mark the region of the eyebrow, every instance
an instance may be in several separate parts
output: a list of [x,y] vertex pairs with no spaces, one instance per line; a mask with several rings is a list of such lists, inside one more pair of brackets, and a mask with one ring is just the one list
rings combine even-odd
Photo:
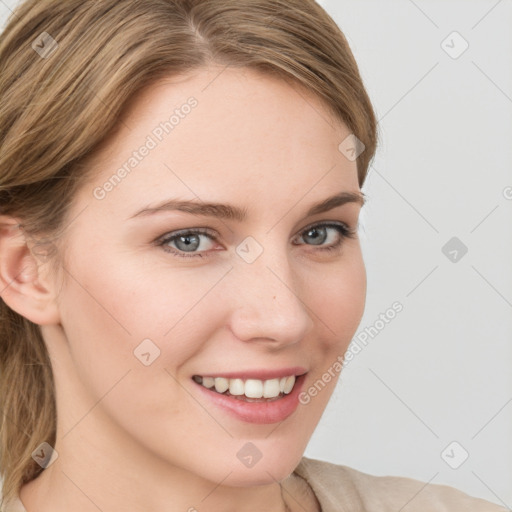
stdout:
[[[190,200],[183,201],[181,200],[171,199],[150,207],[146,207],[139,211],[129,218],[133,218],[150,215],[158,212],[167,211],[180,211],[196,215],[214,217],[241,222],[247,218],[247,209],[228,204]],[[356,203],[362,206],[365,204],[365,196],[363,192],[342,192],[328,198],[312,205],[306,213],[306,216],[311,216],[325,212],[348,203]]]

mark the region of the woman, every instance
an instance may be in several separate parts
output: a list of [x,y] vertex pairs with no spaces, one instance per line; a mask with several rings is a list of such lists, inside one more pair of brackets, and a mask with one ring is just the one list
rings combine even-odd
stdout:
[[[498,511],[504,509],[450,488],[399,477],[378,477],[301,456],[337,382],[346,349],[365,310],[366,274],[357,235],[358,216],[365,197],[360,191],[377,144],[376,119],[345,36],[315,1],[253,0],[29,0],[21,5],[4,31],[1,44],[0,211],[1,365],[3,510],[37,512],[112,510],[221,511],[447,510]],[[307,392],[323,382],[317,393]]]

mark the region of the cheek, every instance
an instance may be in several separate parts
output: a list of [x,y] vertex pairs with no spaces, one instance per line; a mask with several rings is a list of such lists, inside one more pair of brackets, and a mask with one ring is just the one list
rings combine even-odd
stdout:
[[[134,357],[133,350],[145,339],[149,338],[163,351],[169,350],[169,341],[173,339],[172,348],[178,352],[173,358],[180,361],[179,351],[190,352],[195,348],[186,340],[191,337],[189,314],[200,307],[204,316],[209,313],[201,305],[205,298],[228,269],[219,268],[203,271],[199,268],[173,268],[163,265],[145,264],[144,258],[127,258],[124,254],[113,255],[109,258],[107,254],[96,267],[78,259],[73,269],[73,276],[67,280],[61,302],[63,325],[69,324],[68,336],[78,335],[88,343],[75,343],[72,349],[94,352],[99,359],[104,359],[110,353],[125,360]],[[179,335],[185,331],[188,335]]]
[[121,256],[110,259],[104,257],[97,269],[85,264],[78,257],[62,292],[61,303],[62,325],[66,335],[70,354],[68,375],[76,381],[83,394],[82,410],[76,412],[73,424],[101,399],[101,404],[98,408],[137,437],[156,428],[162,432],[187,431],[190,420],[184,412],[194,413],[207,422],[195,405],[173,377],[180,374],[180,367],[202,349],[205,340],[211,338],[214,328],[215,305],[212,301],[220,299],[212,291],[227,270],[220,267],[204,273],[197,269],[178,270],[144,266],[126,261]]
[[312,282],[308,284],[305,304],[309,306],[320,330],[325,333],[325,343],[323,348],[330,353],[344,351],[350,342],[360,322],[364,312],[366,297],[366,272],[360,249],[356,246],[346,258],[327,270],[320,269],[316,278],[316,285]]
[[341,375],[343,357],[359,325],[364,312],[366,296],[366,273],[363,260],[360,255],[340,265],[337,270],[325,274],[316,287],[308,287],[308,305],[314,312],[318,335],[312,337],[309,360],[311,361],[312,369],[300,396],[300,407],[304,425],[308,430],[308,435],[312,434],[329,401]]
[[[111,255],[96,255],[100,265],[90,265],[88,260],[77,255],[63,289],[61,299],[61,322],[68,340],[72,369],[89,396],[88,400],[96,401],[129,371],[129,378],[123,379],[123,387],[128,395],[123,399],[118,396],[117,406],[129,407],[130,402],[140,407],[143,401],[139,398],[155,389],[165,389],[167,404],[174,403],[168,398],[180,388],[169,374],[179,375],[180,367],[201,350],[206,340],[210,339],[219,321],[219,305],[223,301],[215,292],[215,288],[230,267],[177,268],[164,265],[144,264],[144,258],[129,258],[113,251]],[[162,404],[153,404],[158,410]],[[146,401],[149,410],[151,401]]]

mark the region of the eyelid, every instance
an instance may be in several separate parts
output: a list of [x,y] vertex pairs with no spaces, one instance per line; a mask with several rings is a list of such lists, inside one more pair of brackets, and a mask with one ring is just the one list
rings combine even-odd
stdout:
[[327,220],[323,221],[317,221],[310,224],[301,229],[297,234],[301,234],[307,231],[316,227],[340,227],[340,226],[353,233],[357,232],[357,228],[351,228],[347,223],[340,221]]

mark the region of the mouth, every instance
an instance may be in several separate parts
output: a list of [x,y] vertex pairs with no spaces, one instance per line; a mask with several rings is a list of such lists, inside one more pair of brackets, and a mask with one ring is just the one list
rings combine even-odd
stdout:
[[289,417],[297,410],[299,403],[298,397],[304,384],[308,372],[303,368],[297,367],[279,370],[263,370],[231,373],[220,375],[192,375],[192,380],[200,396],[225,413],[238,420],[258,424],[268,424],[283,421]]
[[292,375],[264,380],[220,377],[205,377],[198,375],[194,375],[193,380],[198,384],[210,390],[222,395],[246,402],[268,402],[278,400],[291,393],[296,383],[296,376]]

